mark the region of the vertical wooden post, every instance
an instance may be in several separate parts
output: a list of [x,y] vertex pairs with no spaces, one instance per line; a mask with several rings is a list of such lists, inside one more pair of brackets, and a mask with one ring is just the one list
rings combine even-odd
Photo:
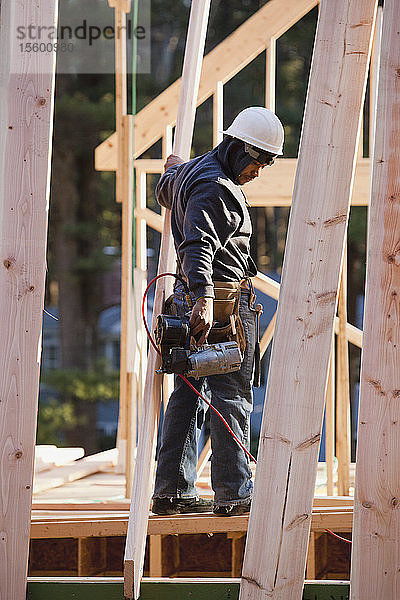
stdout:
[[[125,552],[124,567],[124,593],[126,597],[138,599],[140,592],[140,582],[142,577],[149,508],[151,497],[158,416],[160,411],[162,376],[154,374],[159,362],[159,357],[151,346],[148,359],[142,419],[140,425],[139,440]],[[173,153],[180,155],[185,160],[189,159],[192,140],[199,84],[210,5],[210,0],[193,0],[191,8],[181,86]],[[162,273],[174,268],[174,250],[171,232],[170,211],[167,210],[164,221],[164,229],[162,237],[158,272]],[[152,329],[154,330],[157,315],[161,313],[164,298],[171,288],[171,283],[165,277],[157,282],[154,304]]]
[[126,42],[126,14],[131,10],[131,0],[108,0],[110,7],[115,8],[115,87],[117,156],[116,183],[116,201],[122,204],[122,235],[121,316],[120,386],[119,414],[117,444],[119,452],[118,459],[119,469],[126,474],[126,496],[128,497],[131,486],[132,454],[132,444],[136,444],[136,398],[134,394],[136,390],[133,380],[133,367],[135,339],[136,333],[134,329],[133,310],[132,265],[133,201],[133,129],[132,116],[127,114],[127,71]]
[[275,112],[275,99],[276,77],[276,38],[271,38],[268,45],[266,49],[266,77],[265,100],[265,106],[271,110]]
[[[163,409],[165,413],[168,404],[169,398],[174,388],[174,376],[170,374],[171,375],[164,374],[163,378],[162,387],[162,391]],[[172,127],[167,125],[162,141],[162,154],[164,161],[172,152],[172,147],[173,143],[172,134]],[[162,215],[166,216],[165,215],[165,210],[166,209],[162,208]],[[171,286],[171,281],[167,283]]]
[[367,252],[367,278],[361,377],[352,557],[351,600],[397,600],[400,596],[399,548],[400,544],[400,478],[399,473],[400,451],[400,211],[400,33],[400,14],[397,0],[384,0],[383,25],[372,184]]
[[279,304],[259,450],[254,495],[250,518],[240,596],[241,600],[264,600],[267,596],[277,600],[300,600],[302,595],[322,422],[337,296],[355,164],[357,139],[365,88],[372,33],[377,1],[373,0],[323,0],[321,3],[290,219],[285,254]]
[[[134,276],[135,296],[133,301],[137,330],[136,328],[134,371],[138,381],[138,387],[136,396],[137,416],[137,422],[140,422],[142,407],[143,394],[146,371],[147,355],[147,339],[142,320],[141,308],[143,295],[146,287],[147,279],[147,229],[146,220],[141,217],[136,217],[136,266],[134,270]],[[135,176],[136,193],[135,196],[135,206],[141,210],[146,208],[147,203],[146,198],[146,173],[140,169],[136,169]],[[131,488],[127,487],[127,492],[131,492]]]
[[133,272],[133,115],[123,115],[121,130],[118,139],[120,162],[118,168],[122,181],[122,268],[121,291],[121,353],[120,390],[123,394],[125,410],[125,418],[124,427],[126,443],[126,456],[125,469],[126,481],[125,496],[129,497],[132,484],[132,478],[133,460],[136,443],[137,396],[140,391],[138,384],[138,379],[134,371],[134,365],[135,357],[139,350],[137,342],[137,332],[133,313],[134,305],[134,299],[132,278]]
[[[378,84],[378,78],[380,57],[383,15],[383,8],[379,5],[378,8],[374,36],[371,56],[370,79],[370,106],[369,129],[369,157],[372,157],[373,153],[375,134],[375,126]],[[372,160],[370,163],[371,175],[372,173]]]
[[334,484],[333,480],[334,466],[335,442],[335,336],[333,336],[331,351],[326,399],[325,418],[325,455],[327,474],[327,496],[333,496],[334,492]]
[[337,397],[336,446],[338,462],[338,495],[349,495],[349,482],[351,451],[351,429],[350,406],[349,364],[347,330],[347,245],[346,243],[343,260],[341,280],[339,292],[338,307],[339,329],[337,337]]
[[0,331],[0,458],[0,598],[6,600],[25,600],[30,528],[30,518],[41,347],[42,317],[44,302],[51,146],[53,120],[55,52],[40,52],[28,54],[20,50],[20,42],[17,38],[17,26],[27,31],[29,27],[57,27],[58,0],[27,0],[23,3],[12,0],[1,0],[0,58],[0,304],[1,308]]
[[224,127],[223,122],[223,93],[223,84],[220,80],[217,83],[216,89],[213,95],[213,145],[214,147],[220,143],[223,139],[223,135],[222,131]]

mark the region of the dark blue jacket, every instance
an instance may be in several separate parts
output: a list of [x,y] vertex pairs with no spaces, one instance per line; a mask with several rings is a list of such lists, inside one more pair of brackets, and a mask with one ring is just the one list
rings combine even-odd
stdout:
[[196,299],[202,296],[214,296],[212,281],[240,281],[243,277],[256,275],[257,269],[250,255],[250,240],[252,228],[245,197],[237,181],[238,176],[253,159],[244,151],[242,142],[233,138],[228,137],[213,150],[184,164],[170,167],[161,178],[156,189],[156,197],[159,204],[171,210],[171,227],[177,253],[179,270],[187,278],[190,290],[194,293]]

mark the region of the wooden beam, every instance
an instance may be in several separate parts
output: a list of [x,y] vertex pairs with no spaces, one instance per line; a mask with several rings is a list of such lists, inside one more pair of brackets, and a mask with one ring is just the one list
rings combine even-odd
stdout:
[[53,468],[36,474],[34,480],[33,490],[35,494],[47,490],[62,486],[67,483],[78,480],[107,468],[113,467],[116,463],[117,451],[113,449],[77,460],[73,463]]
[[272,37],[268,42],[266,50],[266,76],[265,99],[265,106],[271,110],[275,112],[275,100],[276,78],[276,38]]
[[133,314],[134,303],[132,278],[133,266],[132,262],[133,240],[133,116],[127,114],[127,95],[126,14],[131,8],[131,0],[109,0],[109,5],[114,8],[115,18],[115,83],[116,129],[117,140],[116,151],[116,201],[122,204],[122,234],[121,317],[120,372],[120,387],[117,444],[119,452],[119,469],[126,474],[126,497],[130,496],[132,467],[136,437],[137,402],[138,381],[133,369],[135,356],[138,352],[135,325]]
[[240,596],[241,600],[260,600],[268,596],[277,600],[298,600],[302,593],[321,430],[338,287],[354,172],[358,132],[365,90],[372,33],[377,1],[373,0],[325,0],[321,3],[309,86],[283,270],[282,283],[258,457],[254,495],[250,518]]
[[337,491],[338,495],[349,495],[350,475],[349,471],[351,459],[351,427],[350,404],[349,355],[347,331],[346,325],[347,321],[347,245],[346,243],[343,259],[342,271],[338,302],[338,307],[339,329],[337,337],[337,378],[336,385],[337,389],[336,416],[336,450],[338,462],[338,470]]
[[[201,104],[214,93],[218,81],[226,83],[264,50],[269,39],[279,37],[313,8],[319,0],[271,0],[259,10],[205,57],[201,77],[197,105]],[[181,81],[181,78],[170,86],[154,100],[137,113],[135,121],[135,157],[139,156],[163,135],[166,125],[174,125],[176,121]],[[109,147],[110,137],[96,149],[96,169],[103,170],[106,165],[105,157],[111,158],[115,145]]]
[[335,356],[335,340],[333,336],[331,352],[326,397],[325,420],[325,457],[327,476],[327,496],[333,496],[334,492],[334,480],[333,482],[334,468],[335,442]]
[[75,447],[69,448],[59,448],[53,445],[37,445],[35,448],[35,455],[34,468],[35,474],[48,470],[54,467],[57,467],[72,463],[76,460],[82,458],[84,455],[84,448]]
[[[256,180],[246,185],[245,191],[247,199],[252,206],[291,206],[292,200],[295,176],[297,165],[297,159],[288,159],[278,159],[272,169],[265,169],[260,177]],[[370,161],[367,157],[357,161],[356,167],[354,184],[351,201],[351,206],[364,206],[368,205],[370,192]],[[133,162],[135,167],[147,173],[162,173],[164,161],[160,159],[138,159]]]
[[272,340],[274,334],[276,322],[277,312],[275,312],[262,337],[260,341],[260,353],[261,357],[264,355],[268,347]]
[[[273,167],[264,169],[260,177],[246,185],[245,190],[246,196],[251,206],[291,206],[297,165],[297,159],[284,159],[277,160]],[[357,161],[351,201],[352,206],[363,206],[368,204],[370,185],[370,164],[369,159],[364,158]]]
[[55,52],[40,52],[30,55],[21,52],[15,29],[16,24],[25,30],[45,24],[57,28],[58,0],[16,2],[12,0],[3,0],[1,4],[0,67],[0,305],[2,309],[0,324],[0,360],[1,368],[0,391],[0,479],[1,483],[0,504],[0,597],[6,599],[25,600],[29,539],[29,527],[32,493],[41,346],[42,319],[45,285],[47,232],[50,182],[50,165],[54,96]]
[[[153,470],[158,417],[160,412],[162,376],[154,374],[160,359],[151,346],[148,359],[142,419],[140,426],[139,440],[128,531],[126,543],[124,563],[125,597],[138,599],[140,592],[140,584],[143,568],[149,508],[152,490]],[[174,152],[185,160],[189,159],[193,133],[200,77],[210,5],[210,0],[193,0],[191,8],[184,62],[174,145]],[[162,237],[158,272],[162,273],[173,270],[174,252],[171,230],[170,214],[168,210],[164,222],[164,231]],[[164,297],[171,288],[171,282],[163,278],[157,282],[154,304],[152,329],[154,330],[157,316],[161,314]]]
[[125,465],[126,483],[126,497],[130,496],[133,456],[136,443],[137,393],[137,382],[134,376],[134,366],[135,356],[139,351],[137,344],[135,321],[133,317],[134,304],[132,275],[133,271],[133,142],[133,115],[123,115],[119,140],[121,161],[118,171],[121,177],[122,209],[122,252],[121,287],[121,342],[119,418],[118,431],[119,451],[126,454],[119,461],[120,465]]
[[224,94],[223,87],[223,83],[220,81],[218,81],[213,95],[213,145],[214,147],[220,143],[223,139],[223,134],[222,132],[224,128],[223,119],[224,112],[223,109]]
[[370,76],[370,102],[369,135],[369,156],[372,158],[375,141],[376,113],[378,84],[378,79],[380,59],[381,42],[382,36],[383,8],[382,6],[378,6],[373,43],[371,55]]
[[355,503],[354,537],[352,557],[351,596],[353,600],[397,599],[400,595],[400,578],[398,556],[400,536],[399,490],[400,428],[400,351],[399,328],[400,302],[400,247],[399,242],[400,220],[400,112],[399,108],[400,86],[400,18],[398,1],[386,0],[384,8],[372,185],[368,241],[366,301],[364,325],[364,347],[362,356]]
[[112,8],[114,8],[126,13],[130,12],[131,10],[131,0],[108,0],[109,6]]
[[[128,511],[111,511],[102,513],[98,511],[55,511],[44,513],[40,511],[35,511],[32,516],[31,533],[31,539],[70,538],[120,536],[126,535],[128,524]],[[218,517],[209,512],[200,514],[162,516],[150,515],[148,522],[148,536],[159,535],[242,532],[247,532],[249,515],[229,517]],[[353,518],[353,505],[342,502],[332,506],[314,506],[312,510],[311,523],[311,530],[322,532],[327,528],[337,531],[351,531]],[[334,499],[328,500],[334,505]]]
[[197,478],[199,478],[210,459],[212,452],[211,443],[211,439],[209,436],[202,450],[198,460],[197,469]]

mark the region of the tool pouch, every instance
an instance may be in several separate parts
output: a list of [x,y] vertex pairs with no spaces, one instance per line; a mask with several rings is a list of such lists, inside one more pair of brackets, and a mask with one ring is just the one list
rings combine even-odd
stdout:
[[229,341],[235,341],[238,343],[240,350],[243,356],[246,346],[246,342],[244,328],[239,314],[240,286],[239,282],[224,282],[214,281],[214,292],[213,313],[215,323],[209,332],[207,340],[209,344],[214,344]]

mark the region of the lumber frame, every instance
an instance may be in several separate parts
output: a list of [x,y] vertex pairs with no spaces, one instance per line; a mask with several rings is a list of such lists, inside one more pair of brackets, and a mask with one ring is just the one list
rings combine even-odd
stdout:
[[399,104],[400,88],[400,20],[398,3],[394,0],[385,0],[383,24],[372,184],[367,252],[367,277],[364,328],[365,341],[362,356],[355,497],[354,540],[352,555],[351,600],[397,599],[400,594],[398,551],[400,540],[399,492],[400,422],[399,398],[400,392],[399,302],[400,294],[400,247],[399,242],[400,220],[399,188],[400,120]]
[[[266,49],[269,40],[278,38],[313,8],[319,0],[270,0],[265,6],[260,9],[219,45],[205,56],[202,71],[197,102],[197,107],[214,94],[219,81],[224,84],[232,78],[262,52]],[[153,144],[162,137],[166,126],[172,126],[176,123],[181,81],[179,78],[161,94],[137,113],[135,121],[135,157],[139,156]],[[97,170],[115,170],[116,160],[117,134],[114,133],[95,149],[95,162]]]
[[[125,597],[138,599],[140,592],[140,583],[143,571],[146,536],[150,502],[158,418],[160,412],[162,376],[154,374],[160,359],[151,345],[150,347],[147,368],[143,410],[140,426],[139,439],[129,522],[124,561]],[[189,160],[193,133],[206,33],[210,7],[210,0],[193,0],[191,8],[184,62],[173,151],[185,160]],[[171,228],[170,211],[167,211],[164,220],[164,227],[161,244],[158,273],[171,272],[175,258]],[[154,303],[152,328],[154,330],[157,316],[161,314],[163,302],[167,293],[171,288],[171,283],[166,277],[157,281]]]
[[1,7],[0,66],[1,71],[0,104],[0,303],[2,310],[0,325],[0,362],[2,370],[0,385],[0,479],[1,483],[0,504],[0,597],[6,599],[25,600],[29,539],[29,524],[31,507],[41,344],[42,315],[44,302],[51,146],[53,119],[55,60],[55,53],[40,52],[28,57],[20,52],[15,35],[14,24],[27,28],[31,24],[57,25],[58,7],[57,0],[16,2],[12,0],[3,0]]
[[296,178],[293,204],[290,218],[276,328],[260,442],[254,496],[251,512],[240,595],[241,600],[260,600],[267,595],[275,600],[299,600],[302,592],[306,558],[331,344],[339,281],[353,179],[359,129],[376,7],[376,0],[369,0],[362,3],[352,0],[325,0],[321,3]]

